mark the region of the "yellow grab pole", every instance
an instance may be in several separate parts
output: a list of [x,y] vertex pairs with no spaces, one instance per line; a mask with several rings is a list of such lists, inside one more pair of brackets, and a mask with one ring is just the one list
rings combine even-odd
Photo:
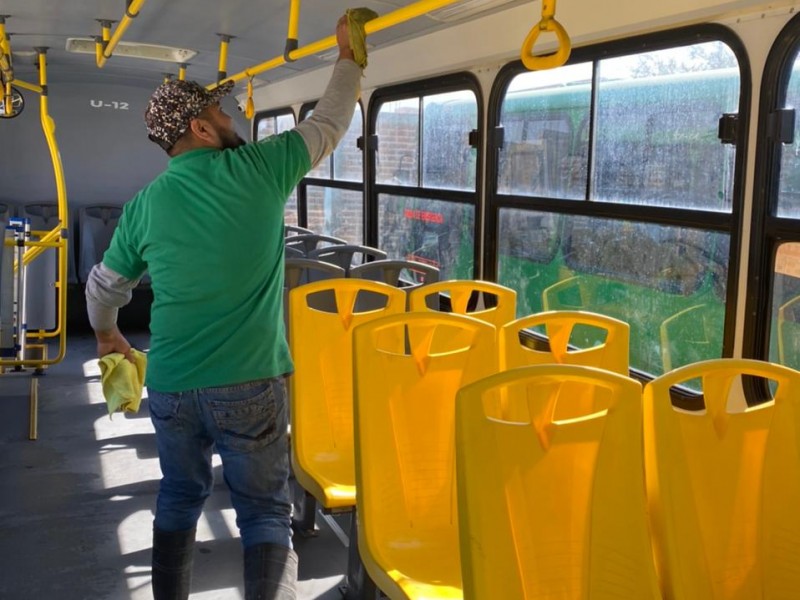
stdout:
[[225,34],[217,34],[220,38],[219,58],[218,65],[218,71],[217,80],[218,82],[224,79],[226,75],[228,52],[229,44],[233,36]]
[[[461,0],[419,0],[419,1],[367,22],[364,28],[367,34],[375,33],[382,30],[407,21]],[[237,82],[246,78],[250,78],[269,70],[285,64],[288,60],[296,60],[325,51],[336,46],[336,36],[332,35],[298,49],[290,52],[288,57],[280,56],[248,68],[241,72],[228,77],[223,80]],[[215,88],[222,81],[206,86],[210,89]]]
[[137,17],[146,0],[132,0],[128,6],[123,17],[108,40],[103,39],[103,51],[97,59],[97,65],[100,69],[104,66],[108,58],[112,56],[114,50],[129,26],[132,20]]
[[287,62],[291,62],[295,59],[290,58],[290,53],[298,48],[299,38],[299,26],[300,4],[300,0],[290,0],[290,7],[288,27],[287,38],[284,51],[284,58]]
[[178,80],[183,81],[186,79],[187,64],[183,63],[179,64]]
[[[40,82],[43,91],[40,97],[40,114],[42,126],[51,156],[56,183],[58,206],[59,230],[55,228],[39,242],[58,242],[58,275],[56,283],[58,293],[57,330],[50,335],[59,335],[59,354],[52,362],[44,360],[44,364],[55,364],[63,358],[66,348],[66,329],[65,325],[66,309],[67,248],[66,241],[68,234],[68,211],[65,181],[62,162],[55,135],[56,125],[49,113],[49,104],[47,78],[46,48],[35,48],[38,53]],[[29,252],[44,251],[45,247],[37,247],[26,251],[22,262],[29,263],[28,256]]]
[[[27,265],[48,248],[53,247],[58,250],[58,272],[56,284],[58,295],[57,325],[55,330],[48,332],[28,332],[27,337],[35,339],[59,337],[59,351],[56,357],[34,360],[0,360],[0,367],[23,366],[41,367],[56,364],[62,360],[66,353],[66,287],[67,265],[68,210],[63,168],[55,136],[55,123],[49,114],[46,55],[47,48],[37,46],[40,85],[40,114],[41,122],[52,160],[56,184],[58,203],[59,225],[45,235],[37,242],[30,242],[26,244],[32,246],[23,254],[23,264]],[[32,406],[32,412],[37,407]]]

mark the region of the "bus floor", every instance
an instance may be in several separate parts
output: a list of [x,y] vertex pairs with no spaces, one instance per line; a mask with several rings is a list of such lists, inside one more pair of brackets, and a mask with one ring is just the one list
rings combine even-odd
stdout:
[[[39,384],[38,441],[28,440],[28,372],[0,375],[0,442],[3,456],[0,471],[0,598],[8,600],[55,598],[62,600],[141,600],[150,599],[150,555],[153,512],[160,477],[155,440],[145,398],[138,414],[116,414],[110,420],[101,392],[93,335],[82,334],[69,337],[66,359],[46,371]],[[214,456],[215,485],[198,525],[191,595],[193,599],[233,600],[243,598],[242,551],[228,492],[222,477],[219,456]],[[348,531],[347,518],[318,517],[316,537],[293,537],[299,560],[298,596],[299,600],[341,598],[339,590],[346,568],[347,554],[341,529]],[[147,348],[147,333],[128,336],[134,347]]]

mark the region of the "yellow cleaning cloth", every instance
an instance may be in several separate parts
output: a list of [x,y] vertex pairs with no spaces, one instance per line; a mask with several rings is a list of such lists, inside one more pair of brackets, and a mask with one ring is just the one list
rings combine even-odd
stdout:
[[354,53],[355,62],[363,69],[367,66],[366,33],[364,27],[367,22],[380,16],[376,12],[368,8],[363,7],[361,8],[347,9],[346,14],[348,21],[348,27],[350,46]]
[[116,411],[122,411],[135,413],[139,410],[144,382],[147,361],[146,354],[132,348],[131,353],[134,363],[127,360],[122,353],[112,353],[102,357],[99,361],[102,388],[110,417]]

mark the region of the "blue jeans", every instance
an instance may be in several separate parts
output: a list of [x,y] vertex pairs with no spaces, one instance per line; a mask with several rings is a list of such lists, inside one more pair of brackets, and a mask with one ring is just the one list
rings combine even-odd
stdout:
[[288,487],[287,408],[285,380],[281,377],[254,381],[230,386],[207,388],[175,393],[164,393],[148,388],[150,415],[155,428],[160,465],[163,476],[160,484],[154,525],[164,532],[191,530],[199,519],[205,499],[210,495],[213,484],[211,457],[213,445],[221,457],[225,482],[229,488],[242,543],[246,547],[264,543],[280,544],[291,548],[291,504]]

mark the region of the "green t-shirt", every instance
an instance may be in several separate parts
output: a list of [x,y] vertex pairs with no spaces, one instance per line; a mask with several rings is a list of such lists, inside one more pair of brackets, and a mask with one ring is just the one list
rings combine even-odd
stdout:
[[283,317],[284,251],[283,212],[288,195],[310,168],[308,151],[300,134],[291,131],[257,143],[247,144],[234,150],[196,149],[171,159],[168,168],[124,207],[123,214],[102,263],[126,278],[136,279],[148,270],[155,299],[151,309],[151,341],[146,378],[147,386],[166,393],[233,384],[281,375],[293,369],[286,338]]

